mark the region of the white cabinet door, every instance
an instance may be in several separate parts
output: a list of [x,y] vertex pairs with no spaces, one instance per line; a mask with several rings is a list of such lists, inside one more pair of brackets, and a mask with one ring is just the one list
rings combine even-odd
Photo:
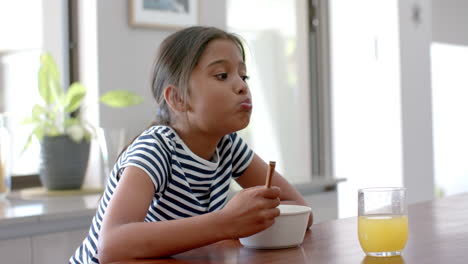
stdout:
[[31,242],[31,238],[19,238],[17,239],[0,240],[0,251],[1,263],[16,264],[23,264],[32,263]]
[[305,196],[305,199],[309,204],[312,209],[313,214],[314,218],[314,224],[330,220],[338,219],[338,208],[337,191],[327,191]]
[[67,263],[69,258],[75,251],[77,247],[81,244],[83,240],[87,235],[88,229],[80,229],[75,231],[63,232],[55,233],[36,236],[32,238],[34,264],[59,264]]

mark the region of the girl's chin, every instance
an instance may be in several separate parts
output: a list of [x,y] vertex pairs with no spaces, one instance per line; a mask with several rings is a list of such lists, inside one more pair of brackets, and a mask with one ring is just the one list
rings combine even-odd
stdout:
[[241,124],[240,124],[239,128],[234,131],[238,131],[241,130],[245,128],[249,125],[250,121],[250,118],[244,122]]
[[[223,134],[230,134],[241,130],[246,128],[249,124],[249,122],[242,122],[244,123],[239,123],[234,126],[224,126],[224,128],[229,128],[223,132],[225,133]],[[224,125],[220,125],[221,127]]]
[[245,117],[226,120],[218,120],[218,122],[214,122],[209,124],[210,129],[208,126],[205,127],[206,131],[210,131],[215,133],[219,133],[221,135],[225,135],[239,131],[246,128],[249,124],[250,122],[250,116],[243,116]]

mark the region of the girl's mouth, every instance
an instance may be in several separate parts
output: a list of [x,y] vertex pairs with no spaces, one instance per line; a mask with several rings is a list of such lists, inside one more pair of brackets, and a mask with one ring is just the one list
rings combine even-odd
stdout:
[[251,100],[252,99],[247,99],[242,102],[241,101],[240,107],[245,111],[251,111],[253,107]]

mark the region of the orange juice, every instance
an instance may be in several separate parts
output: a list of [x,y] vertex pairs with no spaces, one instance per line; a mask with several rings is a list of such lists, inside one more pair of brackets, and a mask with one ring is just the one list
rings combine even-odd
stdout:
[[401,251],[405,246],[408,236],[408,218],[404,215],[371,215],[367,216],[358,216],[358,236],[362,248],[366,253],[373,252],[390,252]]

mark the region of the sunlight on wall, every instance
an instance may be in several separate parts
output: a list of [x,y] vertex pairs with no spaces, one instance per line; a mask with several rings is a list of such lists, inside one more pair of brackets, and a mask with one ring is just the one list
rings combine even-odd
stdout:
[[13,144],[13,163],[12,174],[17,175],[32,174],[37,173],[39,165],[39,157],[40,147],[38,141],[34,140],[28,149],[21,155],[29,135],[33,127],[22,124],[22,121],[31,114],[32,106],[40,101],[40,96],[37,87],[38,80],[37,75],[40,64],[39,60],[41,49],[34,50],[20,51],[0,57],[0,73],[3,77],[0,89],[3,89],[5,111],[8,113],[8,127],[12,136]]
[[42,1],[18,0],[13,1],[0,1],[0,31],[1,35],[0,48],[0,53],[5,50],[17,50],[34,49],[42,46],[43,39],[42,14]]
[[[305,38],[306,34],[298,24],[298,18],[305,15],[299,12],[306,1],[262,0],[251,1],[245,0],[227,0],[227,20],[228,30],[238,34],[245,40],[247,48],[247,67],[250,78],[249,83],[253,99],[254,109],[249,127],[241,133],[256,153],[265,160],[277,160],[277,170],[293,183],[306,182],[311,181],[311,160],[309,99],[308,74],[300,74],[303,69],[309,69],[304,65],[308,63],[307,50],[300,50],[298,43],[301,37]],[[258,10],[262,10],[262,17],[258,17]]]
[[39,58],[43,44],[43,24],[42,1],[19,0],[17,1],[0,1],[0,107],[0,111],[7,111],[7,116],[8,128],[12,137],[13,155],[12,174],[29,174],[36,173],[38,169],[38,164],[39,144],[35,141],[24,154],[20,156],[31,129],[21,124],[22,120],[31,113],[32,106],[39,101],[39,94],[37,90],[37,74],[39,67]]
[[437,43],[433,43],[431,47],[432,71],[434,134],[434,150],[435,178],[436,186],[445,195],[449,195],[468,191],[468,80],[468,47]]
[[333,156],[335,177],[348,179],[339,185],[338,193],[339,199],[339,218],[357,215],[357,190],[364,187],[379,186],[402,186],[401,110],[399,65],[398,26],[398,16],[397,1],[386,1],[360,0],[358,1],[331,1],[331,68],[333,128]]

